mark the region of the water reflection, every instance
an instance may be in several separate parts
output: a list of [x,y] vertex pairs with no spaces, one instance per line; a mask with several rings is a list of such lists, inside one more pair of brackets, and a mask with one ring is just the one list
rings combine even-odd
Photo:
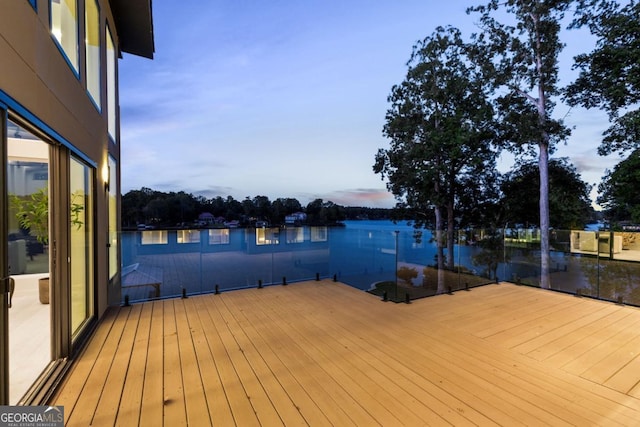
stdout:
[[[351,221],[344,227],[307,227],[207,230],[143,230],[123,234],[123,294],[134,300],[181,295],[183,288],[189,294],[276,284],[321,278],[332,278],[357,288],[400,301],[464,289],[501,280],[533,286],[540,286],[540,234],[536,229],[461,230],[457,232],[451,250],[443,250],[442,268],[438,268],[438,249],[429,230],[422,230],[419,240],[410,224],[396,224],[386,221]],[[621,296],[626,303],[639,304],[638,277],[640,273],[640,263],[619,261],[616,257],[633,255],[633,243],[627,243],[627,249],[606,250],[606,244],[612,245],[623,240],[603,233],[591,236],[580,231],[555,231],[551,233],[551,281],[553,289],[573,293],[578,289],[585,295],[616,301]],[[597,249],[592,253],[583,253],[587,247]]]

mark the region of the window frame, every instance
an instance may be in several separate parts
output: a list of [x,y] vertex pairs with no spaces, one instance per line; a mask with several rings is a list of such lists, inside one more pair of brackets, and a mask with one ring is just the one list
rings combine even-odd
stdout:
[[[76,63],[75,65],[60,41],[53,32],[53,0],[49,0],[49,29],[50,35],[55,45],[58,49],[76,77],[78,79],[80,79],[80,34],[79,27],[80,23],[77,14],[79,9],[77,0],[72,0],[75,4],[76,9],[75,26],[75,45]],[[66,0],[60,0],[61,2]]]
[[181,245],[182,244],[199,244],[201,240],[200,234],[201,234],[199,229],[180,229],[176,231],[177,244]]
[[[207,234],[208,236],[208,245],[212,246],[215,245],[230,245],[230,229],[226,228],[221,229],[209,229]],[[218,237],[219,239],[215,238]]]
[[[106,62],[105,66],[106,70],[106,100],[107,130],[108,136],[112,143],[117,144],[118,123],[117,90],[117,49],[108,21],[105,26],[105,40]],[[113,64],[110,63],[110,51],[112,55]]]
[[[98,0],[84,0],[84,11],[85,18],[84,22],[85,28],[85,40],[84,44],[85,54],[85,70],[86,90],[89,97],[99,113],[102,113],[102,67],[101,14],[100,4]],[[94,23],[97,27],[94,36],[97,36],[97,69],[92,73],[89,72],[89,57],[90,59],[89,50],[92,44],[88,43],[90,23],[88,13],[89,9],[88,4],[94,4],[97,15],[95,16],[96,20]],[[96,75],[95,71],[97,71],[97,93],[94,94],[91,88],[90,81],[90,75],[95,77]]]
[[263,227],[261,228],[255,228],[255,241],[256,246],[263,246],[280,245],[280,227]]
[[141,245],[168,245],[168,234],[167,230],[145,230],[140,232],[141,234]]

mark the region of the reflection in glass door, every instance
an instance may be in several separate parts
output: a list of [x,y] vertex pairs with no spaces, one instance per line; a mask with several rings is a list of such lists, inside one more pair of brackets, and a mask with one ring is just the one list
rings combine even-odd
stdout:
[[10,295],[9,324],[9,404],[17,403],[51,361],[51,314],[50,293],[49,260],[49,163],[49,145],[15,122],[9,121],[7,125],[7,178],[6,183],[9,202],[7,219],[8,237],[7,246],[10,280],[13,291]]
[[93,314],[93,285],[94,281],[93,246],[93,193],[91,184],[93,180],[93,170],[83,163],[72,156],[70,166],[70,241],[71,261],[70,265],[71,295],[71,330],[73,338],[77,337],[86,321],[90,319]]

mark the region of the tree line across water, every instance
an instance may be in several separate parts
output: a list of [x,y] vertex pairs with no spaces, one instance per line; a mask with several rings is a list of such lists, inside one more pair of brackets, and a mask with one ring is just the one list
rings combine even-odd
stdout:
[[295,222],[316,225],[333,225],[348,219],[389,219],[391,214],[389,209],[362,207],[347,207],[317,198],[304,206],[296,198],[278,198],[272,201],[266,196],[259,195],[252,198],[248,197],[242,200],[237,200],[231,196],[208,198],[191,194],[184,191],[172,192],[163,192],[144,187],[139,190],[132,190],[122,196],[121,209],[123,229],[134,228],[141,224],[157,227],[190,227],[202,225],[199,220],[201,214],[211,214],[215,221],[214,225],[222,226],[226,223],[234,222],[243,227],[254,226],[259,223],[277,226],[285,223],[285,217],[297,213],[305,213],[305,220]]
[[[231,196],[207,198],[182,191],[174,192],[163,192],[145,188],[130,191],[122,196],[122,223],[124,228],[135,228],[139,223],[160,227],[197,226],[199,216],[203,213],[209,213],[221,223],[235,221],[241,226],[252,226],[258,221],[278,226],[285,223],[286,216],[301,212],[306,215],[305,224],[316,224],[331,225],[346,220],[369,219],[399,219],[418,220],[417,215],[400,205],[393,209],[347,206],[343,206],[318,198],[303,206],[296,198],[278,198],[272,201],[266,196],[247,197],[242,200],[237,200]],[[534,226],[539,222],[537,206],[538,177],[535,163],[526,163],[506,174],[497,176],[494,190],[495,198],[478,205],[472,197],[461,199],[458,208],[458,227],[501,227],[507,224],[513,225]],[[592,209],[589,197],[590,186],[582,180],[574,167],[565,159],[553,159],[550,164],[551,194],[551,223],[554,228],[580,228],[599,219],[598,213]],[[433,227],[433,221],[425,221],[426,226]]]

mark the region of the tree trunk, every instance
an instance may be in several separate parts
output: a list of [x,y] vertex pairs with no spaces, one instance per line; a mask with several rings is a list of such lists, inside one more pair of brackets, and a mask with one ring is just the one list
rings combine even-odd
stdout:
[[541,241],[540,246],[541,258],[540,287],[546,289],[550,288],[549,268],[550,255],[549,238],[549,202],[548,198],[549,182],[548,168],[549,146],[550,137],[545,129],[546,125],[546,88],[543,69],[543,61],[540,53],[542,48],[542,41],[541,30],[539,27],[540,15],[533,15],[535,26],[536,48],[536,64],[538,83],[538,95],[537,102],[538,122],[541,132],[541,140],[538,145],[539,149],[540,196],[539,200],[540,212],[540,225]]
[[442,208],[438,206],[434,208],[435,214],[435,227],[437,251],[437,274],[438,278],[437,289],[437,293],[445,293],[444,272],[444,231],[442,215]]
[[549,266],[550,262],[549,227],[549,202],[548,198],[549,190],[548,163],[548,144],[540,144],[539,166],[540,178],[540,229],[541,237],[540,246],[541,260],[540,283],[540,287],[546,289],[550,288]]
[[454,205],[453,201],[449,201],[447,208],[447,242],[446,240],[447,248],[447,266],[452,272],[454,269],[454,252],[455,234]]

